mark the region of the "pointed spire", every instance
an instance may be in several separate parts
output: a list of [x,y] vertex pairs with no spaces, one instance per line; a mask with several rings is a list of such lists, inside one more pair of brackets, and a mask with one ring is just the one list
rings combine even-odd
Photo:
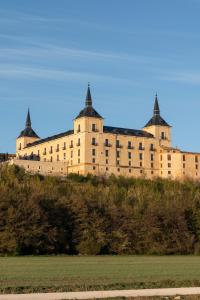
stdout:
[[26,121],[26,127],[31,127],[31,121],[29,107],[28,109]]
[[154,115],[160,115],[160,110],[158,102],[158,97],[156,92],[155,98],[154,109]]
[[92,99],[90,89],[90,85],[88,82],[87,94],[86,95],[85,106],[87,107],[91,107],[92,105]]

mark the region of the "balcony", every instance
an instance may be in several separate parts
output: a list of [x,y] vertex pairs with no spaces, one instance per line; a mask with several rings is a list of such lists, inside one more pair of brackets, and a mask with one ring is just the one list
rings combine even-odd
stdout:
[[109,143],[104,143],[104,146],[107,147],[111,147],[113,146]]
[[139,147],[138,150],[143,151],[146,149],[143,147]]
[[123,148],[123,146],[119,144],[116,144],[116,148],[121,148],[119,149]]
[[72,143],[69,147],[72,148],[74,147]]
[[98,143],[96,142],[92,142],[91,145],[94,146],[98,146]]
[[79,143],[77,143],[76,146],[78,146],[78,147],[82,145]]
[[96,128],[94,128],[93,127],[92,132],[98,132],[100,131]]
[[128,144],[127,149],[132,150],[134,149],[134,146],[130,145],[129,146]]

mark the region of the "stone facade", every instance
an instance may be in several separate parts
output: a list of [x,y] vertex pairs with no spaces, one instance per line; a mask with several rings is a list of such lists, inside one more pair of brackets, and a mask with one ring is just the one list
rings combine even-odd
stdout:
[[22,166],[29,172],[51,175],[65,176],[71,173],[101,175],[111,175],[111,174],[127,176],[154,178],[159,176],[165,178],[177,178],[181,179],[187,177],[200,180],[199,164],[200,160],[200,153],[184,152],[179,149],[173,148],[171,144],[171,127],[161,116],[157,96],[155,98],[154,111],[152,117],[142,130],[138,130],[106,126],[104,124],[104,120],[93,108],[89,85],[84,108],[74,120],[73,129],[45,139],[40,139],[31,127],[31,123],[29,111],[28,112],[25,129],[21,133],[16,142],[16,158],[12,160],[12,163]]

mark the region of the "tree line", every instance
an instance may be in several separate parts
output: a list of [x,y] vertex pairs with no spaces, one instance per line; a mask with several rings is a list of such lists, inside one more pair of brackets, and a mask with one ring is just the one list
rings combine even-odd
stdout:
[[120,254],[200,254],[200,183],[188,180],[181,182],[158,178],[153,180],[118,177],[112,175],[108,178],[89,176],[85,177],[72,174],[65,178],[46,177],[39,175],[29,175],[23,169],[16,166],[8,166],[2,165],[0,169],[0,255],[56,254],[83,255]]

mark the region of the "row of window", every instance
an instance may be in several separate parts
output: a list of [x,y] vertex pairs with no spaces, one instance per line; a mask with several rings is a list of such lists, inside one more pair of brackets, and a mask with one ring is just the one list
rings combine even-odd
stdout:
[[[96,124],[92,124],[91,129],[93,132],[98,132],[99,130],[97,128]],[[78,133],[81,132],[81,126],[79,123],[77,130]]]
[[[199,158],[200,157],[196,156],[194,158],[195,163],[198,163],[199,162]],[[172,160],[171,154],[168,154],[167,156],[167,160],[170,161]],[[182,159],[185,163],[186,159],[186,155],[182,155]],[[162,161],[163,160],[163,156],[161,154],[160,156],[160,160]]]
[[[99,144],[96,142],[96,138],[93,137],[91,143],[91,145],[96,146]],[[116,143],[116,148],[123,148],[123,146],[121,145],[119,140],[117,140]],[[106,139],[104,145],[107,147],[111,147],[112,145],[110,144],[108,139]],[[134,149],[131,142],[129,140],[127,147],[129,149]],[[140,150],[144,150],[146,148],[144,148],[142,143],[139,143],[138,149]],[[55,150],[57,152],[61,151],[60,150],[60,146],[58,143]],[[81,144],[80,138],[79,138],[76,144],[76,146],[80,146]],[[69,147],[69,148],[73,148],[74,146],[73,140],[72,142],[71,140]],[[66,150],[66,142],[64,142],[62,148],[61,148],[62,150]],[[150,151],[154,151],[154,145],[152,144],[150,144]],[[50,146],[49,153],[52,154],[53,152],[53,146]],[[46,155],[47,153],[47,148],[44,148],[43,153],[43,155]],[[38,149],[38,155],[40,154]]]

